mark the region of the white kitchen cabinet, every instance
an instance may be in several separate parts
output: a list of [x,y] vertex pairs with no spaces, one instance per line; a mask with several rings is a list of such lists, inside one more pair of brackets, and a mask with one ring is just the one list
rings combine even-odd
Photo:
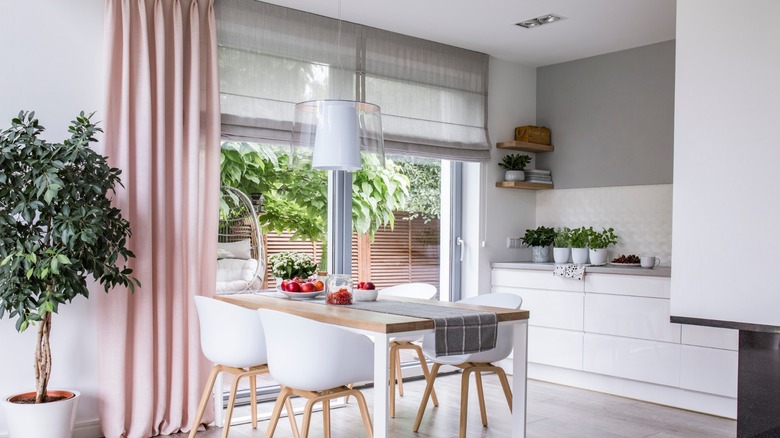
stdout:
[[664,299],[617,295],[589,294],[585,295],[584,320],[584,331],[594,333],[661,341],[680,343],[681,335],[680,324],[669,323],[669,299]]
[[661,272],[635,271],[631,274],[608,272],[587,272],[582,281],[553,277],[551,270],[541,270],[538,265],[530,265],[528,269],[514,268],[504,262],[492,270],[492,291],[514,293],[524,297],[523,308],[530,310],[528,356],[530,377],[718,415],[736,418],[736,394],[738,331],[670,323],[670,278]]
[[529,326],[528,361],[535,363],[539,363],[559,367],[578,370],[582,370],[583,344],[583,332],[544,328]]

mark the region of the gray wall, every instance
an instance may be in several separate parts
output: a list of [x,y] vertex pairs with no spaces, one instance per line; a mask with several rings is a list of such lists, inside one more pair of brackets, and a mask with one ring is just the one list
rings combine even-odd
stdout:
[[675,40],[539,68],[537,72],[537,125],[550,127],[555,152],[538,154],[536,168],[552,170],[555,188],[579,188],[672,183],[673,163],[675,57]]

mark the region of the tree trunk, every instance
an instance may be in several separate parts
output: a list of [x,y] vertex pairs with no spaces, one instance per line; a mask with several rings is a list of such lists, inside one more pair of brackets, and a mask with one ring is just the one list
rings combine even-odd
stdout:
[[36,396],[36,403],[44,403],[51,370],[50,332],[51,328],[51,312],[45,312],[42,320],[39,324],[38,329],[37,342],[35,354]]

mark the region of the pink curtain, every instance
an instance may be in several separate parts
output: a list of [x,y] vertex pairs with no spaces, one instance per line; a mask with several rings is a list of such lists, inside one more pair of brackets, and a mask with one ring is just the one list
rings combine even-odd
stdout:
[[129,245],[138,257],[130,263],[143,286],[132,295],[120,290],[94,296],[99,300],[100,417],[105,437],[145,437],[189,430],[210,365],[201,354],[197,318],[192,297],[197,294],[212,294],[215,288],[216,239],[219,183],[219,105],[215,19],[212,0],[106,0],[106,27],[107,97],[103,125],[105,132],[104,150],[113,166],[121,168],[125,188],[117,194],[117,204],[131,223],[133,235]]

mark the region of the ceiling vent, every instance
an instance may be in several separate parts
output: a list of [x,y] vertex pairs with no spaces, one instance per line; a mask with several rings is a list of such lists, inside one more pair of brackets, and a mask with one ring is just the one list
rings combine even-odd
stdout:
[[549,13],[538,17],[522,21],[515,25],[528,29],[539,27],[543,25],[553,23],[564,19],[566,18],[553,13]]

